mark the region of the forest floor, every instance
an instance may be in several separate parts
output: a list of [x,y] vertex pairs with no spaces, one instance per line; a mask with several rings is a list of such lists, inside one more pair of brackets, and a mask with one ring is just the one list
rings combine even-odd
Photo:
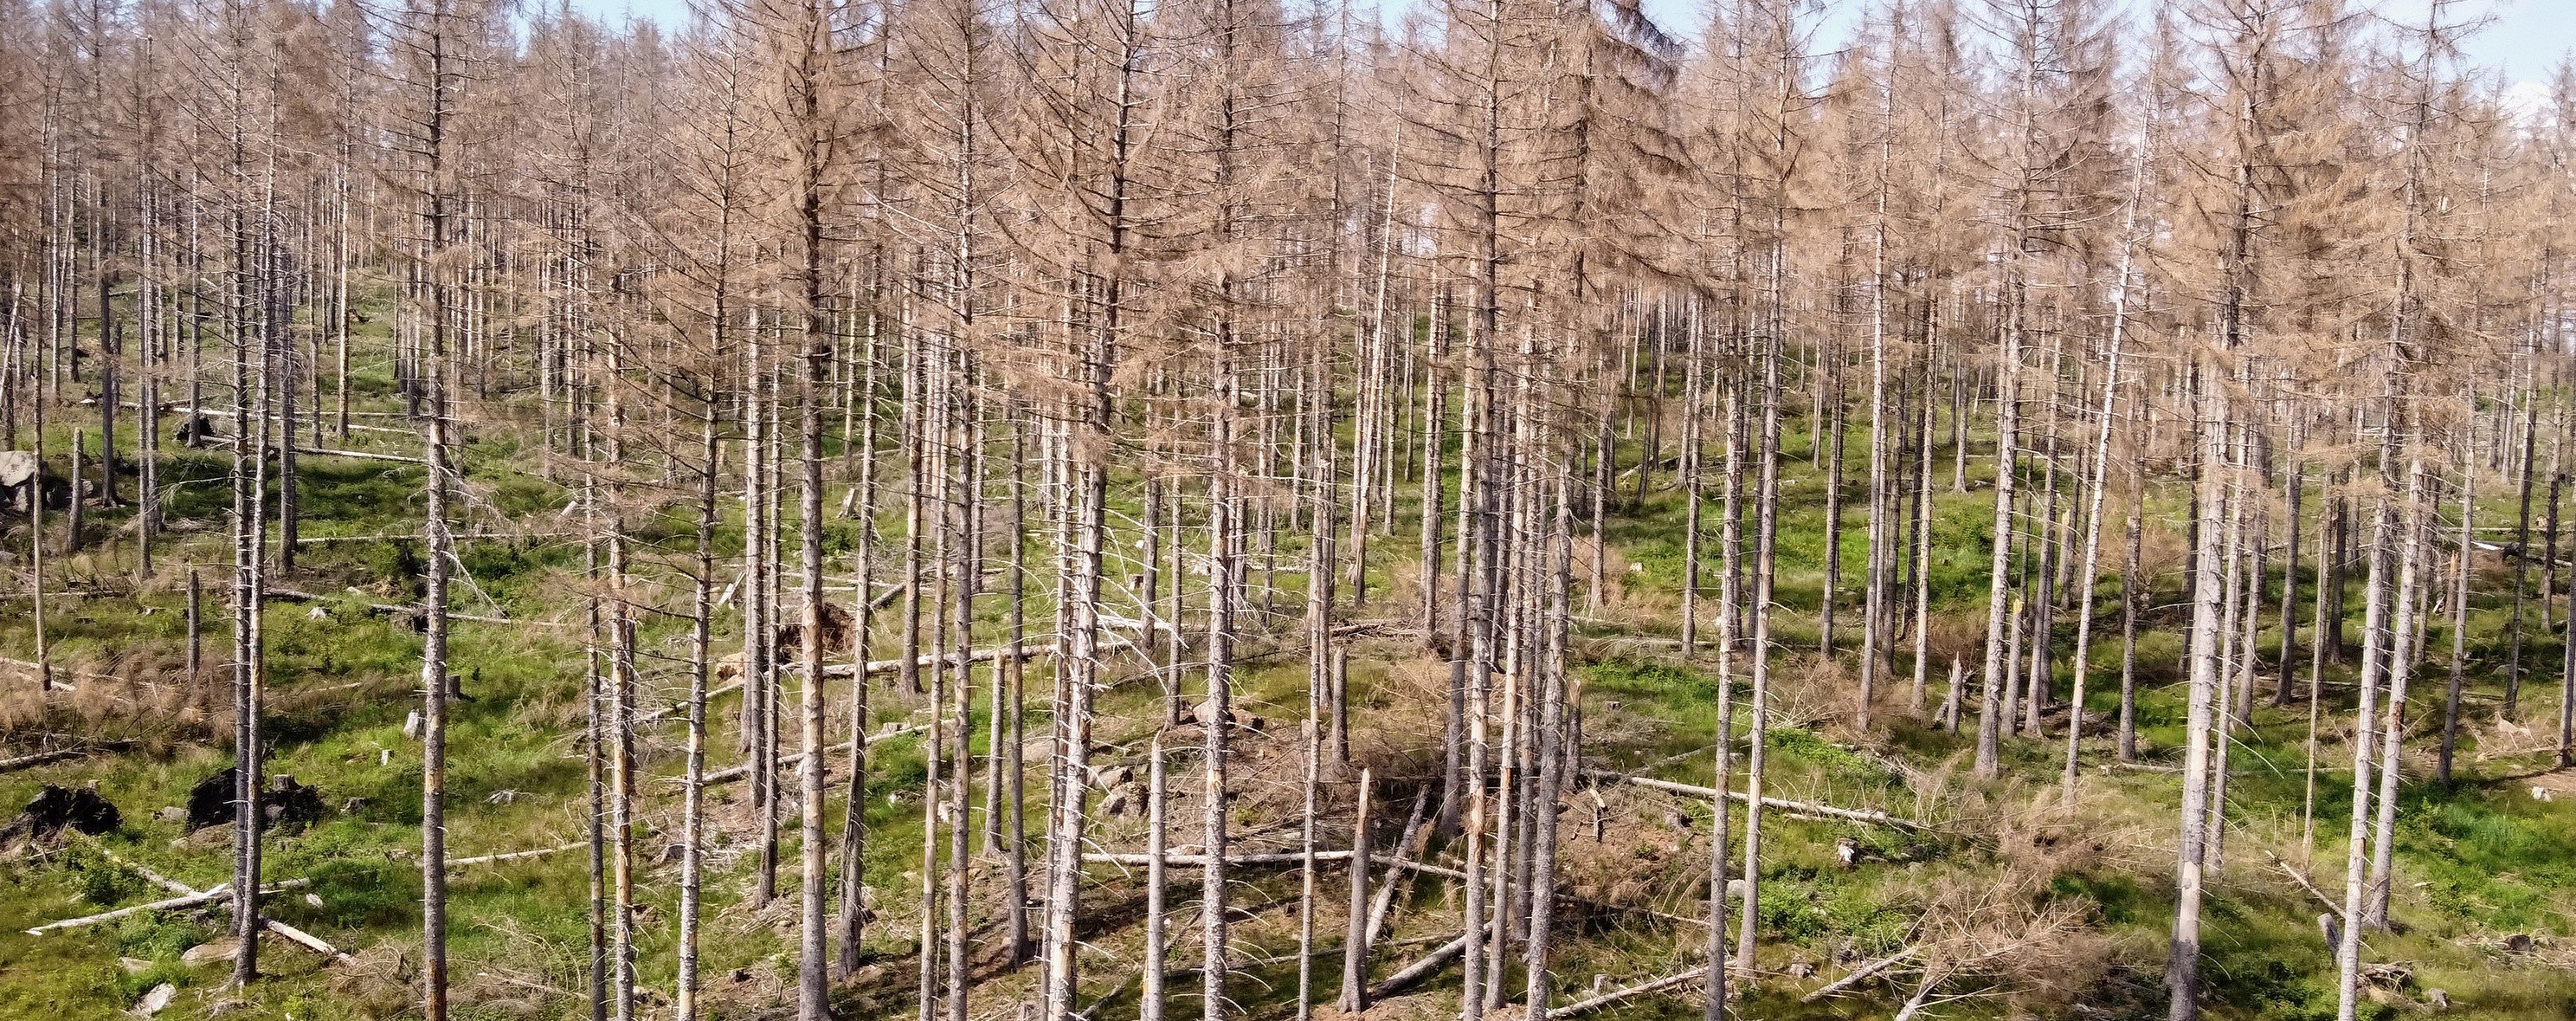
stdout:
[[[165,1016],[327,1019],[401,1016],[411,1009],[419,951],[420,744],[404,735],[416,693],[420,639],[403,620],[367,607],[406,600],[404,536],[418,528],[419,467],[392,461],[305,457],[297,566],[271,584],[316,596],[268,611],[270,771],[320,788],[328,817],[271,837],[265,875],[312,882],[268,899],[271,913],[355,955],[337,964],[283,941],[261,948],[267,980],[237,994],[222,963],[188,963],[190,948],[223,941],[222,911],[155,912],[37,937],[26,928],[166,897],[122,860],[203,890],[230,877],[229,831],[186,832],[164,812],[229,760],[224,455],[180,451],[164,469],[179,485],[153,573],[138,573],[127,511],[94,508],[84,551],[48,561],[50,657],[70,691],[39,697],[31,673],[12,666],[0,708],[0,758],[74,742],[96,753],[0,774],[0,805],[22,805],[46,784],[92,784],[125,814],[118,831],[0,863],[0,1018],[117,1018],[156,985],[180,990]],[[2080,804],[2059,804],[2064,717],[2005,745],[2002,778],[1972,781],[1973,695],[1963,734],[1927,726],[1910,705],[1910,639],[1865,735],[1851,732],[1855,624],[1834,660],[1816,656],[1825,478],[1796,434],[1787,445],[1767,794],[1919,821],[1897,826],[1764,813],[1757,966],[1742,1016],[1770,1019],[1886,1017],[1941,969],[1927,1017],[2161,1017],[2182,720],[2178,512],[2150,523],[2148,570],[2159,588],[2138,640],[2140,764],[2114,769],[2107,734],[2117,706],[2118,626],[2096,633]],[[589,927],[583,545],[560,513],[570,494],[536,472],[529,422],[471,423],[467,501],[457,610],[510,621],[459,623],[452,657],[466,693],[449,729],[450,856],[571,848],[458,871],[450,887],[455,995],[464,1019],[586,1017]],[[2522,725],[2498,721],[2510,580],[2481,583],[2469,632],[2470,715],[2457,783],[2433,786],[2428,755],[2410,750],[2398,826],[2394,932],[2369,937],[2370,1016],[2576,1018],[2576,776],[2548,771],[2559,639],[2532,639]],[[2204,912],[2211,1015],[2224,1018],[2331,1017],[2335,971],[2304,876],[2339,900],[2350,783],[2350,661],[2329,667],[2311,802],[2307,706],[2264,699],[2231,750],[2224,852]],[[1586,767],[1703,785],[1711,777],[1719,678],[1713,652],[1684,657],[1675,642],[1682,500],[1661,484],[1617,509],[1598,606],[1578,569],[1576,637]],[[1558,1003],[1698,967],[1706,945],[1709,803],[1632,785],[1587,781],[1564,796]],[[1352,765],[1324,764],[1319,845],[1346,843],[1358,766],[1373,771],[1383,843],[1438,765],[1446,669],[1402,623],[1351,635]],[[712,788],[703,975],[715,1017],[773,1017],[792,996],[797,871],[791,823],[775,901],[750,901],[754,827],[744,784]],[[1235,828],[1242,849],[1297,848],[1306,678],[1294,541],[1282,543],[1276,621],[1254,625],[1237,700],[1266,725],[1237,742]],[[872,742],[864,877],[876,904],[865,969],[843,991],[849,1017],[910,1014],[922,859],[922,738]],[[642,728],[637,971],[648,1013],[664,1014],[674,966],[681,722],[676,714]],[[1964,492],[1950,492],[1946,449],[1937,461],[1932,702],[1981,629],[1991,492],[1974,457]],[[1294,865],[1237,871],[1234,993],[1247,1017],[1289,1017],[1295,992],[1300,873]],[[1099,1020],[1133,1017],[1143,898],[1138,871],[1097,864],[1084,894],[1085,986]],[[1164,694],[1148,665],[1126,656],[1103,708],[1095,763],[1142,769]],[[1005,1015],[1036,977],[997,958],[998,856],[977,855],[976,1016]],[[1410,880],[1374,961],[1379,978],[1458,932],[1447,884]],[[647,616],[642,707],[677,705],[687,686],[685,619]],[[1316,869],[1314,999],[1325,1018],[1339,983],[1345,872]],[[1368,600],[1348,620],[1411,618],[1410,542],[1373,542]],[[1196,870],[1173,870],[1174,1010],[1198,1011]],[[1197,842],[1195,731],[1180,727],[1172,743],[1174,845]],[[1372,1019],[1455,1016],[1455,967],[1369,1011]],[[1696,985],[1594,1012],[1603,1020],[1698,1017]],[[0,614],[0,657],[33,658],[30,606],[17,586]],[[1847,499],[1844,622],[1858,617],[1863,503]],[[204,670],[185,674],[187,576],[205,580]],[[926,720],[926,699],[879,677],[873,695],[878,723]],[[382,364],[352,385],[364,421],[399,424]],[[710,769],[739,763],[730,695],[710,709]],[[1102,814],[1094,850],[1143,850],[1140,813]],[[1844,994],[1801,1002],[1860,963],[1925,948]],[[2413,735],[2439,728],[2433,684],[2418,683]],[[332,443],[392,453],[417,452],[391,430]],[[1047,722],[1033,697],[1028,759],[1041,772]],[[2444,673],[2449,631],[2436,623],[2423,683]],[[716,648],[739,645],[739,612],[723,611]],[[987,699],[977,691],[974,749],[982,767]],[[1028,831],[1040,830],[1044,784],[1032,779]],[[685,608],[686,588],[665,582],[654,597]],[[875,656],[899,645],[889,623],[872,638]]]

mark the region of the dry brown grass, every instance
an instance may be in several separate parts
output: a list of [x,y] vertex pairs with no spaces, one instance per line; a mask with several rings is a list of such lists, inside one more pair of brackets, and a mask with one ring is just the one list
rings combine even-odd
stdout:
[[82,740],[126,743],[148,750],[207,740],[230,726],[229,697],[222,680],[209,671],[192,678],[186,675],[182,656],[153,645],[138,645],[105,659],[58,658],[52,663],[55,689],[47,693],[37,685],[37,670],[14,662],[0,667],[7,693],[0,696],[0,740],[30,743],[74,734]]

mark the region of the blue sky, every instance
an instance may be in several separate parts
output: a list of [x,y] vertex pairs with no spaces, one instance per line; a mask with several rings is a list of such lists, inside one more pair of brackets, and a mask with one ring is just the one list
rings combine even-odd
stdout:
[[[2471,64],[2500,71],[2508,82],[2520,84],[2527,93],[2545,80],[2553,66],[2576,44],[2576,0],[2453,0],[2456,15],[2488,17],[2491,23],[2468,40],[2464,49]],[[574,6],[605,16],[634,15],[672,24],[684,18],[688,0],[573,0]],[[1706,0],[1644,0],[1647,10],[1680,36],[1695,34]],[[2367,6],[2407,23],[2420,23],[2428,0],[2365,0]],[[1829,35],[1862,4],[1856,0],[1827,0]],[[1401,9],[1409,0],[1354,0],[1360,3],[1376,2],[1389,9]]]

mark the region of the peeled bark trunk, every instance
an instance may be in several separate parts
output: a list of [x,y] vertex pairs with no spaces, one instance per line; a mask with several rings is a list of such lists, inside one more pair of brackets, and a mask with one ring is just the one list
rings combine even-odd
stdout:
[[1163,1021],[1166,998],[1167,852],[1167,800],[1166,759],[1160,732],[1152,738],[1148,768],[1146,908],[1139,1013],[1140,1021]]
[[703,799],[707,730],[706,711],[712,662],[712,631],[714,607],[715,538],[721,449],[717,416],[710,405],[703,421],[699,452],[702,468],[698,500],[697,554],[692,613],[690,680],[683,772],[682,844],[675,1008],[677,1021],[695,1021],[698,1010],[698,979],[704,810]]
[[1359,776],[1349,864],[1349,895],[1341,988],[1335,1009],[1356,1017],[1366,1010],[1368,1003],[1366,986],[1370,945],[1369,918],[1370,818],[1374,789],[1372,771],[1363,767]]
[[2210,388],[2198,445],[2204,468],[2195,498],[2194,520],[2202,523],[2196,534],[2193,588],[2194,609],[2189,651],[2190,688],[2177,855],[2177,905],[2166,971],[2169,1021],[2191,1021],[2199,1016],[2200,968],[2200,917],[2204,883],[2206,828],[2210,813],[2209,783],[2213,744],[2219,737],[2215,716],[2223,682],[2220,659],[2222,627],[2219,517],[2226,503],[2221,465],[2227,409],[2222,390]]
[[[2342,917],[2346,920],[2336,954],[2339,976],[2338,1021],[2350,1021],[2357,1016],[2361,926],[2351,922],[2360,917],[2365,906],[2369,827],[2372,817],[2373,728],[2378,724],[2378,688],[2388,669],[2389,567],[2397,525],[2395,509],[2383,500],[2374,509],[2365,597],[2364,644],[2352,746],[2355,761],[2347,851],[2345,894]],[[2381,453],[2383,474],[2393,470],[2396,399],[2392,394],[2385,400],[2391,412]]]
[[2379,761],[2380,770],[2367,902],[2361,913],[2347,915],[2355,924],[2384,932],[2388,927],[2388,908],[2394,864],[2394,842],[2406,706],[2413,669],[2421,643],[2419,586],[2427,529],[2422,519],[2425,472],[2419,455],[2409,461],[2407,490],[2401,510],[2404,533],[2393,650],[2389,659],[2389,682],[2380,737],[2383,743]]
[[1999,770],[1999,738],[2007,708],[1999,703],[1999,690],[2005,682],[2009,613],[2018,614],[2019,602],[2008,598],[2014,524],[2015,452],[2021,353],[2018,301],[2012,303],[2006,314],[2012,318],[2004,331],[2003,367],[1997,403],[1997,444],[1994,510],[1992,518],[1988,613],[1982,686],[1987,693],[1985,711],[1981,712],[1973,766],[1976,777],[1992,779]]
[[[2435,778],[2437,783],[2447,788],[2451,783],[2463,689],[2467,622],[2474,540],[2474,462],[2463,457],[2460,481],[2460,519],[2452,593],[2452,650]],[[2544,578],[2554,565],[2544,564]]]
[[[1737,969],[1750,978],[1758,929],[1762,813],[1760,804],[1766,755],[1773,595],[1776,572],[1777,505],[1779,501],[1781,328],[1776,322],[1765,338],[1759,477],[1756,499],[1757,530],[1752,601],[1753,635],[1747,768],[1743,869],[1744,893],[1736,951]],[[1775,250],[1772,289],[1776,316],[1781,256]]]

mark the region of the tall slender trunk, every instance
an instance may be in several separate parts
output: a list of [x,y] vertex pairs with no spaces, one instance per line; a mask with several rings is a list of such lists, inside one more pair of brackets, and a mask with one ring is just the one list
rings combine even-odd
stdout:
[[2383,722],[2379,730],[2382,747],[2367,901],[2356,923],[2375,930],[2386,930],[2394,861],[2394,841],[2407,699],[2414,666],[2420,654],[2422,622],[2420,591],[2428,528],[2424,511],[2425,472],[2420,452],[2409,459],[2407,488],[2401,509],[2403,534],[2394,645],[2389,661],[2389,676]]
[[[2210,809],[2209,783],[2213,741],[2220,739],[2215,718],[2222,682],[2219,645],[2222,641],[2219,517],[2225,506],[2224,436],[2227,410],[2223,387],[2203,390],[2208,397],[2202,408],[2203,427],[2198,430],[2202,470],[2195,496],[2194,519],[2201,523],[2194,541],[2193,618],[2188,657],[2190,687],[2177,854],[2177,904],[2166,971],[2169,1021],[2191,1021],[2199,1016],[2201,903],[2205,886],[2204,853]],[[2211,371],[2205,363],[2197,371]]]
[[[2463,687],[2471,564],[2474,552],[2475,463],[2465,455],[2461,460],[2460,489],[2460,519],[2452,591],[2451,654],[2435,780],[2445,788],[2451,784]],[[2544,579],[2554,566],[2544,562]]]
[[2021,374],[2021,303],[2008,295],[1997,409],[1997,442],[1994,511],[1992,521],[1988,609],[1982,686],[1986,694],[1986,707],[1980,714],[1973,769],[1978,778],[1993,778],[1999,770],[1999,740],[2008,708],[1999,704],[2000,690],[2007,680],[2006,667],[2008,614],[2019,602],[2008,598],[2014,529],[2015,445],[2017,422],[2018,387]]
[[1761,431],[1756,504],[1756,553],[1753,575],[1751,664],[1743,873],[1744,891],[1736,951],[1737,968],[1750,978],[1759,922],[1762,795],[1766,755],[1773,596],[1776,573],[1776,548],[1780,447],[1780,363],[1783,357],[1781,279],[1785,272],[1783,249],[1775,242],[1768,285],[1770,314],[1774,317],[1764,335]]
[[2070,812],[2077,802],[2081,740],[2086,702],[2085,685],[2091,671],[2090,650],[2103,509],[2114,426],[2117,420],[2121,364],[2139,195],[2143,192],[2146,151],[2143,145],[2132,168],[2133,179],[2123,247],[2117,275],[2109,336],[2105,344],[2102,397],[2092,457],[2092,476],[2089,480],[2081,565],[2076,574],[2074,597],[2077,608],[2077,632],[2072,654],[2073,677],[2070,695],[2062,799]]
[[1160,729],[1151,739],[1148,768],[1146,909],[1139,1009],[1140,1021],[1162,1021],[1168,995],[1166,989],[1167,870],[1167,793],[1166,758]]
[[1371,937],[1368,924],[1369,910],[1370,826],[1374,791],[1373,772],[1364,766],[1359,774],[1349,862],[1349,894],[1341,984],[1336,1009],[1353,1017],[1362,1014],[1368,1006],[1367,991],[1368,965]]
[[[2372,818],[2373,728],[2378,724],[2378,687],[2388,671],[2389,568],[2397,524],[2395,508],[2382,500],[2372,508],[2372,533],[2368,554],[2363,645],[2357,710],[2352,744],[2355,762],[2341,939],[2335,953],[2339,972],[2338,1021],[2352,1021],[2357,1015],[2361,925],[2357,924],[2365,907],[2369,828]],[[2388,410],[2381,450],[2382,477],[2392,473],[2396,441],[2396,398],[2392,392],[2384,398]]]
[[[707,732],[706,709],[712,663],[712,627],[714,608],[715,538],[721,450],[717,404],[711,398],[705,407],[698,452],[702,464],[697,499],[696,569],[693,589],[690,678],[687,712],[687,733],[683,767],[682,846],[676,988],[674,1015],[677,1021],[695,1021],[698,1015],[698,982],[704,811],[703,786]],[[861,810],[854,801],[853,814]]]

